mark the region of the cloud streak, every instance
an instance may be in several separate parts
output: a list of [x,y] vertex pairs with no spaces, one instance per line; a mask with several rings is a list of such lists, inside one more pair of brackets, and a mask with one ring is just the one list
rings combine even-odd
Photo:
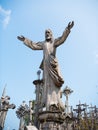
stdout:
[[11,14],[11,10],[5,10],[4,7],[3,9],[1,5],[0,8],[0,21],[3,25],[3,26],[5,29],[8,25],[10,21]]

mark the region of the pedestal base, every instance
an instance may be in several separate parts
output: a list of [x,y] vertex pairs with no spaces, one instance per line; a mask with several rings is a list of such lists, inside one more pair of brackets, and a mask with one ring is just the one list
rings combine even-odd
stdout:
[[57,112],[45,111],[46,112],[39,113],[39,119],[40,125],[39,130],[65,130],[61,127],[63,126],[61,125],[64,121],[64,117],[61,112]]

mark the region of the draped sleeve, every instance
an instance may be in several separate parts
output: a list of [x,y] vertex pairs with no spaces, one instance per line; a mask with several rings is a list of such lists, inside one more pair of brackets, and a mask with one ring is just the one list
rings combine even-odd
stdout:
[[43,50],[43,42],[38,42],[36,43],[26,38],[25,37],[24,44],[33,50]]
[[64,43],[64,42],[67,38],[70,32],[71,31],[67,28],[66,28],[63,33],[61,37],[57,37],[59,38],[55,39],[54,44],[55,47],[57,47],[63,43]]

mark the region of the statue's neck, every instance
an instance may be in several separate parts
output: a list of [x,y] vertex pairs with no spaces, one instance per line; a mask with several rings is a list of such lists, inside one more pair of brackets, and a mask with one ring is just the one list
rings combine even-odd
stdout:
[[46,42],[53,43],[53,40],[51,39],[46,39]]

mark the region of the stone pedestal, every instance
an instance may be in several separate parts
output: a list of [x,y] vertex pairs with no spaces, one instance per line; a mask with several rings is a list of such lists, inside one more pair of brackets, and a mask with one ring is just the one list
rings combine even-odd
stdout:
[[34,126],[27,126],[23,129],[26,130],[39,130]]
[[[46,94],[45,92],[46,88],[45,87],[44,81],[39,79],[34,81],[33,82],[34,86],[35,84],[36,90],[36,95],[34,114],[34,124],[38,129],[39,130],[64,130],[64,127],[63,129],[62,125],[64,122],[65,118],[63,114],[62,114],[64,111],[63,103],[61,101],[61,93],[60,88],[56,87],[55,89],[55,86],[51,85],[50,81],[47,86],[48,90],[47,88]],[[46,101],[46,103],[43,102]],[[46,99],[44,98],[47,97]],[[48,108],[47,106],[48,103]]]
[[39,113],[39,119],[40,125],[39,130],[65,130],[63,129],[62,129],[61,125],[64,121],[64,117],[61,112],[55,112],[49,111],[46,111]]

